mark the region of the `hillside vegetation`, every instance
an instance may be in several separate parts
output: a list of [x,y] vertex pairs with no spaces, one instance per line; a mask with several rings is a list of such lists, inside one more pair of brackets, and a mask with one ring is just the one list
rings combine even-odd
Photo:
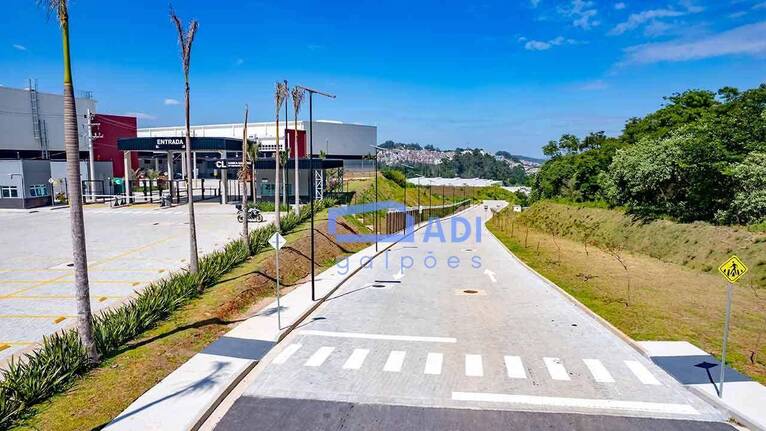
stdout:
[[748,278],[754,285],[762,288],[766,287],[766,233],[751,232],[741,227],[717,226],[702,222],[685,224],[662,220],[643,222],[619,210],[572,205],[544,201],[536,203],[517,217],[520,222],[533,228],[553,235],[567,238],[596,246],[617,248],[650,256],[666,262],[681,265],[699,271],[715,273],[718,267],[732,254],[736,254],[749,266],[751,273]]
[[690,90],[667,97],[663,107],[643,117],[628,120],[621,135],[610,138],[602,132],[594,132],[582,138],[567,133],[543,146],[543,153],[550,158],[541,168],[533,182],[532,200],[562,197],[578,202],[603,201],[613,206],[623,206],[633,214],[646,218],[669,217],[683,222],[706,221],[721,224],[753,224],[766,222],[766,83],[743,92],[727,86],[714,93],[706,90]]

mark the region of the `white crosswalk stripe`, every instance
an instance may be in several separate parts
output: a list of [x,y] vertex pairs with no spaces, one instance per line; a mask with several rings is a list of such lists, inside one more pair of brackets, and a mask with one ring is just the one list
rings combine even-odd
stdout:
[[553,380],[567,381],[571,379],[566,369],[559,358],[545,357],[543,360],[550,375]]
[[288,346],[274,358],[273,363],[278,364],[283,364],[296,352],[303,346],[300,344],[292,344]]
[[437,375],[441,374],[443,361],[443,354],[439,353],[434,353],[432,352],[427,355],[424,373],[431,375]]
[[304,366],[316,367],[321,366],[333,351],[335,347],[323,346],[318,349],[305,363]]
[[369,349],[355,349],[344,364],[343,367],[345,369],[350,369],[355,370],[360,369],[364,362],[369,352]]
[[627,366],[639,380],[642,383],[649,385],[660,385],[660,383],[651,373],[647,368],[643,366],[640,362],[631,360],[624,361]]
[[614,383],[615,381],[612,376],[600,360],[596,359],[583,359],[585,364],[591,373],[595,381],[601,383]]
[[[426,375],[443,375],[446,360],[458,361],[460,357],[452,356],[439,352],[428,352],[412,357],[414,361],[422,360],[424,354],[425,362],[421,372]],[[468,377],[484,377],[488,371],[490,377],[501,370],[494,369],[485,370],[484,357],[480,354],[464,354],[463,359],[464,375]],[[601,360],[593,358],[582,359],[592,378],[597,383],[617,383],[615,377]],[[507,379],[529,379],[528,372],[522,357],[506,354],[503,358]],[[566,382],[573,379],[562,360],[556,357],[543,357],[542,360],[551,380]],[[635,360],[623,360],[624,364],[641,383],[648,385],[658,385],[662,384],[645,365]],[[366,348],[354,348],[343,363],[342,369],[355,371],[364,369],[371,350]],[[393,350],[388,353],[383,369],[384,372],[398,373],[403,370],[409,352],[401,350]],[[335,350],[333,346],[322,346],[312,353],[303,365],[307,367],[321,367]],[[302,344],[296,343],[288,345],[271,361],[275,364],[284,364],[299,351],[303,348]],[[624,381],[634,381],[631,377]],[[491,357],[488,364],[493,364]],[[536,358],[532,363],[540,361]]]
[[385,364],[383,370],[389,372],[400,372],[402,368],[406,352],[402,351],[391,351]]
[[473,377],[480,377],[484,375],[483,368],[482,356],[477,354],[465,354],[465,375]]
[[507,376],[510,378],[524,379],[527,377],[521,358],[518,356],[505,356],[504,360],[507,372]]

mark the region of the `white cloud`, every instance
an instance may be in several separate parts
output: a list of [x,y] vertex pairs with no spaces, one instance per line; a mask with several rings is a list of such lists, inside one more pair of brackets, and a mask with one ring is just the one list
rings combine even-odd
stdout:
[[695,60],[730,55],[761,55],[766,54],[766,41],[763,37],[766,32],[766,22],[737,27],[731,30],[709,36],[692,41],[675,41],[634,46],[626,49],[626,58],[623,64],[646,64],[662,62],[675,62]]
[[530,3],[531,7],[536,8],[539,6],[541,0],[530,0]]
[[157,117],[153,115],[141,112],[129,112],[124,114],[127,116],[131,116],[136,118],[140,120],[153,120],[157,119]]
[[747,15],[747,12],[745,11],[740,11],[732,13],[726,16],[729,18],[732,19],[737,19]]
[[754,10],[759,10],[766,9],[766,2],[762,2],[757,4],[756,4],[751,8]]
[[548,41],[528,40],[523,37],[519,38],[519,41],[522,42],[526,41],[524,47],[526,50],[537,51],[541,51],[549,49],[554,46],[573,45],[581,43],[576,40],[568,38],[564,38],[563,36],[559,36]]
[[245,60],[242,58],[237,58],[235,61],[235,65],[238,66],[239,66],[243,64]]
[[617,10],[622,10],[626,8],[626,4],[623,2],[619,2],[615,4],[614,5],[614,9]]
[[677,17],[685,15],[687,12],[668,9],[655,9],[651,10],[647,10],[637,13],[631,14],[626,21],[618,24],[607,33],[613,35],[620,35],[636,28],[648,21],[658,19],[656,18]]
[[171,98],[168,98],[164,99],[164,105],[177,105],[181,103],[176,99]]
[[603,90],[609,87],[609,86],[605,81],[601,80],[595,80],[593,81],[584,83],[578,87],[581,90],[590,91],[594,91]]
[[19,44],[13,44],[12,47],[20,51],[27,51],[27,47],[23,45]]
[[571,0],[569,6],[558,8],[558,12],[562,15],[573,19],[572,24],[573,26],[588,30],[593,27],[597,26],[601,23],[594,19],[598,12],[593,1],[589,0]]

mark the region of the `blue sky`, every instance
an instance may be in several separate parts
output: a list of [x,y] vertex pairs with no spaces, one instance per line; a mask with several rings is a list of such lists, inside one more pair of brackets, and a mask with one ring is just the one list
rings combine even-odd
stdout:
[[[283,79],[337,93],[336,101],[315,99],[315,117],[378,125],[378,138],[446,147],[478,147],[536,156],[545,142],[565,132],[580,134],[598,130],[617,135],[628,117],[643,115],[659,107],[663,96],[689,88],[752,87],[766,81],[766,0],[686,1],[521,0],[513,2],[388,1],[278,2],[179,0],[174,3],[180,17],[199,19],[200,27],[192,54],[192,123],[240,122],[244,103],[249,103],[253,121],[273,119],[273,82]],[[72,44],[76,90],[93,90],[100,112],[138,115],[140,127],[181,124],[183,88],[176,36],[164,1],[144,0],[117,3],[90,0],[70,0]],[[0,85],[23,88],[28,77],[38,77],[40,90],[61,92],[61,52],[58,25],[30,0],[7,0],[0,22]]]

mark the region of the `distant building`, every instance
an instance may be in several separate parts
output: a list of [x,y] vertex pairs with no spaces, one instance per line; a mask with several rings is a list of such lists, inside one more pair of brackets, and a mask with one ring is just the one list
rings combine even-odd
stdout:
[[453,178],[431,177],[416,177],[407,179],[408,183],[424,186],[428,185],[435,186],[458,187],[486,187],[502,185],[502,181],[476,178]]

